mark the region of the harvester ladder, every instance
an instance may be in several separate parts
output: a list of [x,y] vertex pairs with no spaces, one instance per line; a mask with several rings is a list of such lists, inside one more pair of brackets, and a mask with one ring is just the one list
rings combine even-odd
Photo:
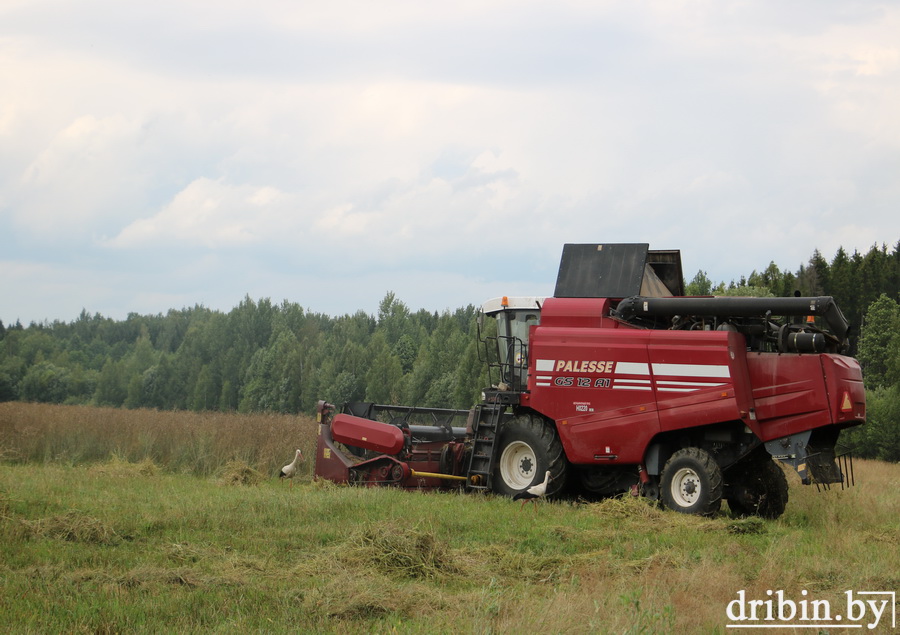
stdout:
[[501,416],[505,409],[505,405],[497,404],[483,404],[476,406],[476,411],[473,447],[467,474],[468,480],[468,487],[472,489],[490,490],[497,449],[496,442],[499,436],[501,424]]

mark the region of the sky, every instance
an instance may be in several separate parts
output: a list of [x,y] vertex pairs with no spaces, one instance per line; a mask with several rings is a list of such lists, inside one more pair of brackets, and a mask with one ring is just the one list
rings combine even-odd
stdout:
[[552,295],[564,243],[641,242],[653,249],[680,249],[687,280],[702,268],[714,282],[734,280],[773,263],[794,272],[818,249],[829,261],[839,247],[865,252],[874,244],[897,245],[900,234],[900,4],[862,0],[589,0],[368,1],[238,0],[4,0],[0,5],[0,321],[74,321],[83,310],[117,319],[198,305],[227,312],[245,298],[297,302],[309,311],[337,315],[363,310],[372,314],[389,291],[413,310],[451,310],[501,295]]

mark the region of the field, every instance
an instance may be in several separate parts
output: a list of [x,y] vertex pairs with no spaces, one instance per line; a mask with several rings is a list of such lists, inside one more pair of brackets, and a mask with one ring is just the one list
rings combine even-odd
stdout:
[[[298,446],[312,458],[315,423],[307,417],[194,414],[4,403],[0,405],[0,610],[5,630],[13,632],[131,632],[135,631],[296,632],[536,632],[667,633],[753,632],[728,628],[726,609],[742,589],[747,598],[770,599],[777,589],[797,601],[807,597],[843,606],[846,591],[898,591],[900,581],[900,465],[858,460],[856,488],[819,493],[791,477],[789,510],[777,521],[732,518],[726,513],[711,519],[682,516],[631,498],[597,502],[543,502],[533,509],[493,496],[350,488],[312,482],[309,462],[293,488],[273,477]],[[892,631],[888,613],[874,632]]]

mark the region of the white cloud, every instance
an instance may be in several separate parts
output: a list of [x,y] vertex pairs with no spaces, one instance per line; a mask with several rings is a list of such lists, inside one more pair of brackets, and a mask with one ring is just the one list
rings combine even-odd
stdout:
[[258,243],[282,227],[288,210],[288,197],[272,187],[235,186],[216,180],[201,178],[192,182],[156,215],[134,221],[106,244],[118,248],[153,247],[160,244],[177,243],[211,249]]
[[373,214],[353,213],[353,205],[345,204],[326,211],[315,223],[315,227],[321,230],[325,233],[332,234],[334,238],[339,239],[346,235],[357,235],[362,234],[366,231],[369,221],[373,219]]
[[78,117],[60,131],[47,147],[25,168],[20,187],[28,202],[20,208],[18,219],[20,223],[33,229],[54,230],[67,234],[80,225],[96,216],[116,212],[112,207],[128,197],[123,190],[142,178],[134,173],[134,158],[129,149],[135,144],[138,126],[119,115],[100,120],[92,115]]
[[[683,250],[688,278],[699,268],[726,281],[772,261],[794,268],[818,247],[829,256],[838,245],[865,250],[874,241],[896,242],[900,229],[896,212],[900,197],[900,121],[894,112],[900,100],[900,9],[874,2],[777,4],[688,0],[677,2],[469,2],[438,5],[404,1],[318,3],[169,1],[130,6],[109,0],[80,3],[33,0],[0,6],[0,86],[0,247],[8,261],[80,271],[93,288],[71,281],[74,295],[106,287],[129,308],[210,293],[223,302],[250,295],[339,294],[353,311],[355,277],[377,298],[404,279],[411,294],[443,303],[428,279],[456,289],[552,283],[563,242],[628,240]],[[24,285],[59,293],[38,275],[21,276],[5,292],[34,299]],[[169,262],[163,268],[151,257],[163,248]],[[126,271],[138,288],[109,273]]]

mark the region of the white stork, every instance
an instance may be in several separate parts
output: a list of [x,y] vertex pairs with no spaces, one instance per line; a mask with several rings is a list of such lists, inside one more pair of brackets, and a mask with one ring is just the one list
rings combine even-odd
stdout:
[[522,504],[520,510],[523,508],[525,503],[529,500],[536,504],[536,499],[545,496],[548,484],[551,479],[551,471],[546,471],[544,482],[532,486],[515,494],[512,500],[521,500]]
[[[279,477],[281,479],[291,479],[296,475],[299,463],[303,460],[303,456],[301,450],[297,448],[295,457],[293,461],[282,468]],[[293,481],[291,481],[291,488],[293,485]]]

